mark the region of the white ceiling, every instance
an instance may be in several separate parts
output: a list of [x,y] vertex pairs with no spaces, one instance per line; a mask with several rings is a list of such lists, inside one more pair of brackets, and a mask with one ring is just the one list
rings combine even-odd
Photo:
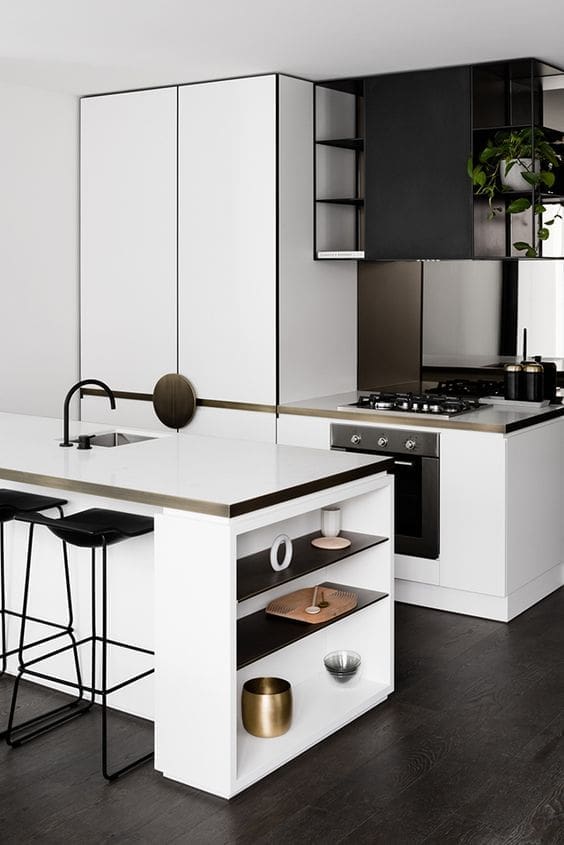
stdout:
[[63,90],[81,94],[276,71],[313,79],[367,74],[532,55],[564,67],[564,3],[560,0],[545,0],[539,7],[527,0],[347,0],[107,0],[0,0],[0,82]]

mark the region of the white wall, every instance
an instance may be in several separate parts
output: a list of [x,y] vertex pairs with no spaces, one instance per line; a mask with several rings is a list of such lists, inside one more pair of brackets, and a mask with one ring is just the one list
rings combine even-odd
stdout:
[[547,358],[564,357],[564,261],[529,260],[520,262],[519,271],[518,310],[518,346],[517,351],[520,356],[523,352],[523,328],[527,327],[528,357],[539,354]]
[[77,211],[78,171],[78,99],[72,95],[0,84],[0,291],[0,411],[60,416],[65,392],[78,376],[78,288],[77,273],[78,215]]

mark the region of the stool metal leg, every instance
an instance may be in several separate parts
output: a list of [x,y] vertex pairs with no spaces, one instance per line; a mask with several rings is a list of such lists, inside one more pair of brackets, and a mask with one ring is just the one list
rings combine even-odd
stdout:
[[108,729],[107,698],[108,694],[107,671],[108,621],[107,561],[107,547],[105,539],[102,548],[102,772],[105,779],[111,782],[140,765],[154,758],[153,750],[111,773],[108,769]]
[[[33,541],[34,523],[30,523],[24,587],[22,614],[18,653],[19,665],[13,691],[6,735],[6,742],[13,747],[17,747],[39,735],[82,714],[91,708],[92,702],[87,702],[85,707],[77,709],[84,697],[84,691],[79,662],[77,643],[72,628],[74,618],[70,585],[70,576],[66,543],[63,542],[63,556],[67,596],[68,616],[68,624],[66,632],[70,638],[77,675],[78,696],[69,703],[50,710],[37,716],[18,724],[14,726],[14,719],[20,682],[26,670],[24,655],[25,647],[25,635],[29,598]],[[21,731],[32,726],[37,726],[27,733],[20,734]]]
[[4,522],[0,523],[0,611],[1,643],[1,654],[0,677],[5,673],[7,666],[7,653],[6,614],[5,575],[5,560],[4,537]]

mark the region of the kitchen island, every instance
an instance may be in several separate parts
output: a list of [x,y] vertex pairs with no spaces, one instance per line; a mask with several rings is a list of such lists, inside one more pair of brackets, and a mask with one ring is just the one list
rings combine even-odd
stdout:
[[[197,436],[147,432],[147,439],[114,448],[60,449],[61,423],[57,420],[0,414],[0,478],[12,489],[57,493],[68,499],[67,514],[93,506],[153,515],[156,532],[112,548],[110,558],[110,636],[155,650],[154,707],[150,679],[116,693],[111,704],[127,712],[155,720],[155,768],[169,778],[229,798],[382,701],[393,691],[393,478],[387,473],[388,459]],[[292,682],[295,718],[287,735],[267,740],[249,736],[242,727],[239,703],[242,684],[250,677],[278,675]],[[359,596],[356,609],[322,627],[282,621],[271,626],[263,610],[269,602],[291,591],[328,581],[351,588]],[[34,553],[43,563],[34,569],[31,614],[56,621],[63,614],[64,594],[58,579],[61,545],[49,531],[37,529]],[[339,555],[311,548],[308,537],[320,531],[320,509],[329,506],[341,508],[343,533],[351,536],[353,546]],[[77,634],[85,637],[90,623],[88,550],[72,548],[71,563]],[[7,523],[9,606],[17,610],[25,559],[26,525]],[[362,654],[362,676],[349,688],[336,684],[323,669],[323,655],[337,648],[351,648]],[[295,540],[295,556],[289,568],[275,575],[268,560],[271,543],[282,532]],[[109,669],[113,681],[143,669],[138,654],[115,657]],[[75,423],[72,436],[103,431],[103,426]],[[64,654],[52,661],[53,673],[65,676]],[[10,644],[17,642],[17,628],[10,627]]]
[[280,443],[330,449],[332,425],[356,428],[348,434],[362,434],[362,428],[377,426],[380,431],[405,431],[405,437],[418,442],[418,432],[438,435],[439,483],[439,553],[437,558],[395,553],[396,597],[399,601],[507,622],[564,584],[564,411],[562,404],[539,408],[506,408],[494,405],[446,419],[425,415],[403,415],[393,412],[338,410],[357,399],[358,392],[292,402],[279,407],[278,439]]

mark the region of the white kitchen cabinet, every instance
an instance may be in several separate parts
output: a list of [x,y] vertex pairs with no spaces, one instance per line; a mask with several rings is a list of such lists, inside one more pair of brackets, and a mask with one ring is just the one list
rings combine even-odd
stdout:
[[206,399],[275,405],[276,401],[276,225],[276,76],[271,75],[179,87],[179,369],[193,382],[197,395]]
[[188,426],[181,430],[181,434],[213,436],[272,443],[276,442],[276,417],[275,413],[260,412],[218,407],[198,406],[194,415]]
[[129,400],[120,398],[116,398],[116,408],[112,409],[106,396],[97,396],[85,395],[81,402],[81,421],[97,423],[118,427],[131,427],[150,430],[157,430],[171,433],[172,430],[161,423],[155,413],[152,402],[140,400]]
[[[440,439],[440,557],[435,560],[395,554],[396,599],[403,602],[503,621],[510,620],[564,584],[564,521],[561,514],[564,497],[564,418],[559,418],[507,434],[437,427]],[[287,445],[330,448],[330,424],[349,421],[281,413],[277,425],[277,443]],[[414,425],[411,419],[406,427],[412,429]]]
[[[218,405],[201,410],[187,433],[209,423],[211,434],[275,441],[277,403],[307,397],[319,389],[327,393],[356,387],[356,276],[354,263],[313,261],[313,83],[288,77],[267,75],[84,99],[82,103],[82,229],[81,377],[103,378],[114,389],[130,393],[151,393],[159,376],[177,370],[192,381],[198,397]],[[134,399],[123,399],[124,424],[146,417],[133,408]],[[96,403],[83,401],[83,418],[99,413]]]
[[176,334],[176,87],[156,90],[86,98],[81,103],[81,378],[100,378],[116,390],[150,393],[161,375],[176,370],[177,341]]

